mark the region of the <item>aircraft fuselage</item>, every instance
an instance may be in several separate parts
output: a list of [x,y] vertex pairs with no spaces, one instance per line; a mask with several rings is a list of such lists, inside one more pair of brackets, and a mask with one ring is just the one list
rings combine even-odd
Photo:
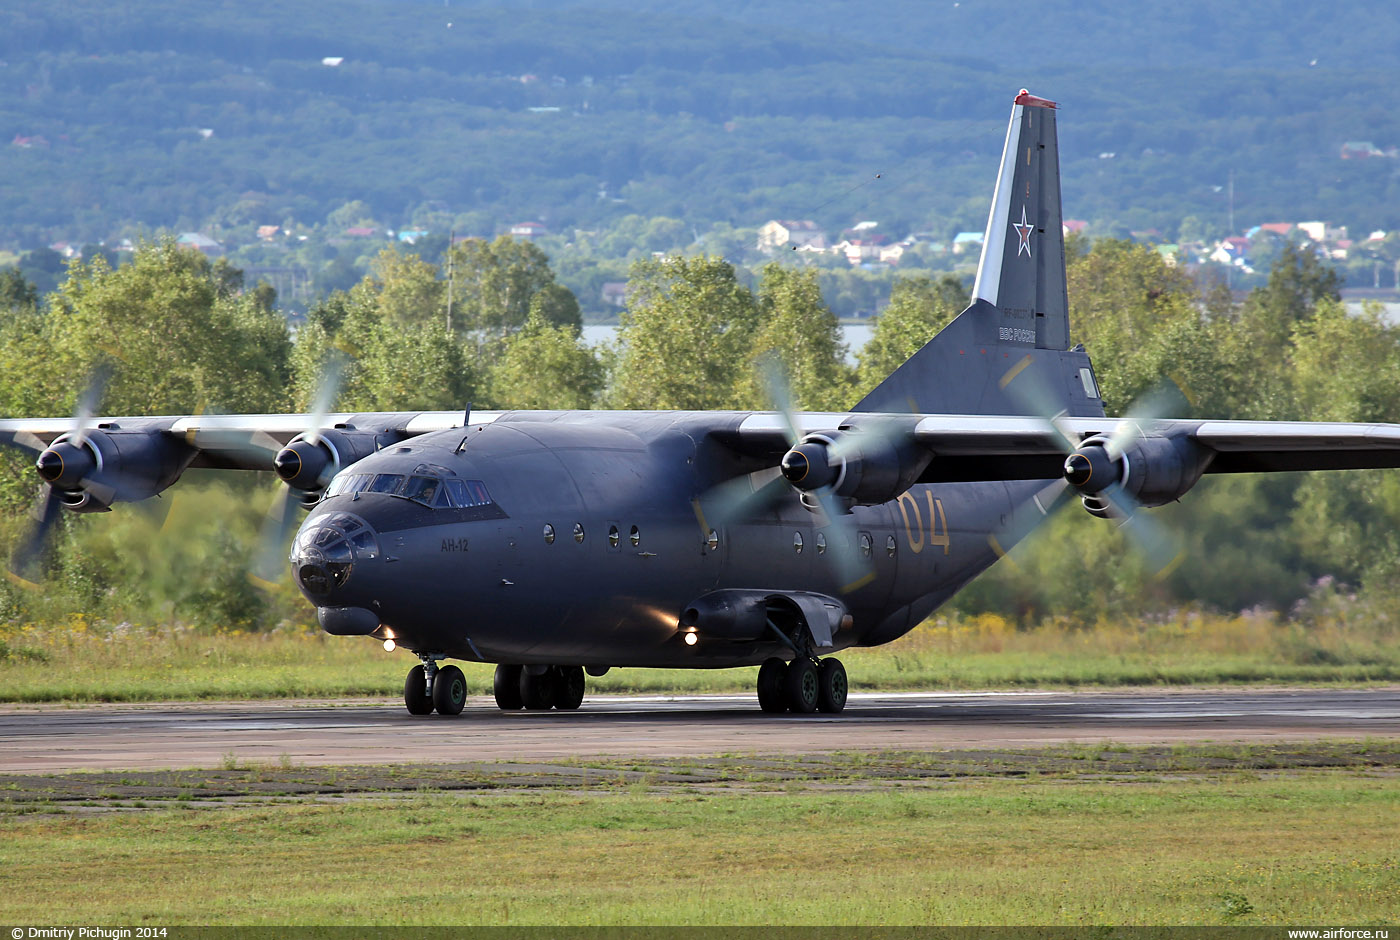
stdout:
[[[841,598],[851,614],[850,626],[834,634],[832,649],[882,644],[903,635],[996,558],[986,539],[1036,484],[1002,482],[916,485],[891,503],[851,508],[859,551],[872,570],[865,584],[844,592],[826,540],[844,537],[791,493],[748,520],[711,529],[695,501],[715,480],[733,476],[735,455],[715,439],[738,426],[748,413],[592,413],[534,416],[430,434],[382,450],[347,469],[306,519],[293,550],[293,574],[313,604],[366,608],[379,616],[378,637],[463,660],[570,665],[716,667],[756,664],[785,651],[778,638],[740,641],[706,639],[688,646],[678,628],[686,604],[722,588],[801,590]],[[434,495],[425,500],[373,491],[414,475],[469,494],[468,507]],[[355,556],[330,576],[304,573],[303,545],[316,554],[316,532],[329,528],[330,555]],[[373,531],[373,550],[357,551],[355,539],[368,546],[365,528]]]

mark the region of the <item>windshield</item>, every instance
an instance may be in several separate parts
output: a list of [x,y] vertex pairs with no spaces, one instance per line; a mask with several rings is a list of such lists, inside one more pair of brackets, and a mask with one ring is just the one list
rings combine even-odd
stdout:
[[469,508],[490,505],[493,501],[483,482],[478,480],[463,480],[416,473],[411,475],[382,473],[342,473],[333,479],[324,498],[370,493],[398,496],[435,508]]

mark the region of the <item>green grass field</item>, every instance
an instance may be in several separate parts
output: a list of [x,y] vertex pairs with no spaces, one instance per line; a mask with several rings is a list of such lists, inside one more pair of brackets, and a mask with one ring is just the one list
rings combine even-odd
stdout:
[[[1400,624],[1384,632],[1339,622],[1307,627],[1264,615],[1228,617],[1184,616],[1175,621],[1116,624],[1083,629],[1051,624],[1019,631],[999,617],[987,616],[931,621],[899,641],[879,648],[841,652],[855,689],[950,689],[1242,683],[1375,683],[1400,681]],[[298,627],[263,633],[216,632],[177,627],[140,628],[75,621],[56,626],[0,625],[0,702],[84,702],[397,695],[414,657],[405,651],[385,653],[378,642],[361,638],[341,638]],[[621,692],[752,691],[754,669],[704,670],[619,669],[590,684],[591,690]],[[492,667],[463,663],[473,693],[489,693]]]
[[[1394,830],[1400,809],[1391,753],[1384,767],[1369,765],[1361,742],[1340,769],[1260,771],[1259,748],[1233,762],[1234,750],[1171,753],[1149,773],[1129,748],[1083,751],[1084,772],[1030,770],[1027,778],[937,775],[938,755],[920,755],[924,773],[911,772],[898,755],[862,755],[837,768],[842,786],[826,775],[777,774],[764,761],[727,758],[728,776],[685,782],[685,762],[624,780],[620,768],[597,767],[593,782],[520,789],[498,773],[491,789],[457,792],[401,789],[344,798],[256,795],[212,809],[192,772],[166,800],[89,801],[88,807],[31,806],[26,814],[0,813],[0,883],[23,889],[0,892],[0,920],[12,923],[237,924],[799,924],[970,924],[1119,925],[1394,924],[1400,917],[1400,864]],[[247,779],[272,780],[301,771],[272,768]],[[1127,770],[1105,771],[1114,759],[1126,761]],[[966,767],[968,752],[946,758]]]

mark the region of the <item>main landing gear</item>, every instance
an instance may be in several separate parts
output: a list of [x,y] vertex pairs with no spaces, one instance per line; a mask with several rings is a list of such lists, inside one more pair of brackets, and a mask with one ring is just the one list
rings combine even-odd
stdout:
[[496,667],[493,686],[496,703],[501,710],[510,711],[522,709],[531,710],[574,710],[581,706],[585,690],[584,668],[579,666],[513,665],[502,664]]
[[835,714],[843,711],[847,700],[848,686],[846,672],[841,662],[834,657],[818,660],[799,656],[789,664],[776,657],[771,657],[760,666],[757,682],[757,692],[760,706],[764,712],[776,713],[790,711],[794,713],[809,714],[818,711]]
[[449,716],[459,715],[463,711],[466,697],[466,686],[464,674],[457,666],[438,667],[436,656],[420,654],[423,663],[409,670],[404,687],[404,697],[407,710],[414,715],[427,715],[436,710],[440,715]]

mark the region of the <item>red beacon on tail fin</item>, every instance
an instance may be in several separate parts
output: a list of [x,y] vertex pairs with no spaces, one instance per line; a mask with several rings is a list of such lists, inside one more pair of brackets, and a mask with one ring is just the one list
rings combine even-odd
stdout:
[[1030,95],[1027,89],[1022,88],[1014,100],[1014,104],[1024,106],[1057,109],[1058,106],[1056,102]]

